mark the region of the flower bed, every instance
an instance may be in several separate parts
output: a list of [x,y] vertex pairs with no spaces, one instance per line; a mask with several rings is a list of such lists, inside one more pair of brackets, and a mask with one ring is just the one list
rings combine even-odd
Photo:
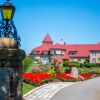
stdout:
[[91,78],[92,78],[92,74],[88,73],[79,74],[78,77],[79,78],[76,78],[70,74],[62,73],[64,74],[55,74],[54,78],[51,74],[50,74],[42,72],[40,73],[23,73],[23,75],[22,76],[25,82],[32,84],[36,86],[40,85],[44,83],[46,83],[53,80],[55,78],[60,80],[64,82],[73,82],[77,81],[84,80]]
[[63,81],[74,82],[80,80],[78,79],[77,79],[71,75],[69,74],[64,73],[62,74],[56,74],[57,78]]
[[[25,81],[32,84],[36,85],[40,85],[45,82],[52,80],[53,77],[49,74],[47,73],[41,72],[43,73],[23,73],[23,75],[22,76]],[[44,82],[44,80],[45,80],[45,81]]]
[[84,79],[88,79],[92,78],[92,74],[88,73],[82,73],[84,74],[80,74],[78,75],[84,78]]
[[62,73],[64,74],[56,74],[57,78],[58,78],[63,81],[74,81],[72,82],[77,81],[84,80],[92,78],[92,74],[88,73],[79,74],[78,77],[79,78],[76,78],[70,74]]

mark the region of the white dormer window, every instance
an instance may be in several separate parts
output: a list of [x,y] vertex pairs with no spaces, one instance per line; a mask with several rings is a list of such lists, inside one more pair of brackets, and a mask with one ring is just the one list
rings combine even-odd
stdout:
[[78,52],[76,51],[69,51],[70,56],[71,55],[74,55]]
[[61,50],[56,50],[56,54],[61,54]]
[[57,49],[52,49],[51,51],[50,49],[50,54],[62,54],[62,51]]

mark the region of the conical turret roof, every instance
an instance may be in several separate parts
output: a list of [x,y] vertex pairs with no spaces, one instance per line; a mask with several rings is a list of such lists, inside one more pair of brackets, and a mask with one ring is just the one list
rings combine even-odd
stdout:
[[46,35],[42,42],[47,42],[52,43],[53,42],[52,39],[49,34],[46,34]]

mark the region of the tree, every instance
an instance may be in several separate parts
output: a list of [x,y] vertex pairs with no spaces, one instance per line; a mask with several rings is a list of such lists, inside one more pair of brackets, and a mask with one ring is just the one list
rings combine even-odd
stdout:
[[33,65],[34,56],[30,55],[28,57],[27,55],[23,61],[24,68],[24,72],[30,72],[31,71],[32,63]]

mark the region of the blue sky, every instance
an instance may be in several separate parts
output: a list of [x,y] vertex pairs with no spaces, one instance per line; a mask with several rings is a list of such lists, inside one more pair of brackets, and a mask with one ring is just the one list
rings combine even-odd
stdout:
[[[16,7],[16,12],[14,18],[14,22],[18,31],[19,36],[20,34],[21,40],[21,48],[25,50],[27,54],[35,47],[41,44],[41,42],[46,34],[47,33],[49,33],[55,43],[59,42],[61,38],[62,39],[67,43],[73,44],[94,43],[100,42],[100,0],[12,0],[13,3]],[[6,0],[0,0],[0,4],[1,4]]]

